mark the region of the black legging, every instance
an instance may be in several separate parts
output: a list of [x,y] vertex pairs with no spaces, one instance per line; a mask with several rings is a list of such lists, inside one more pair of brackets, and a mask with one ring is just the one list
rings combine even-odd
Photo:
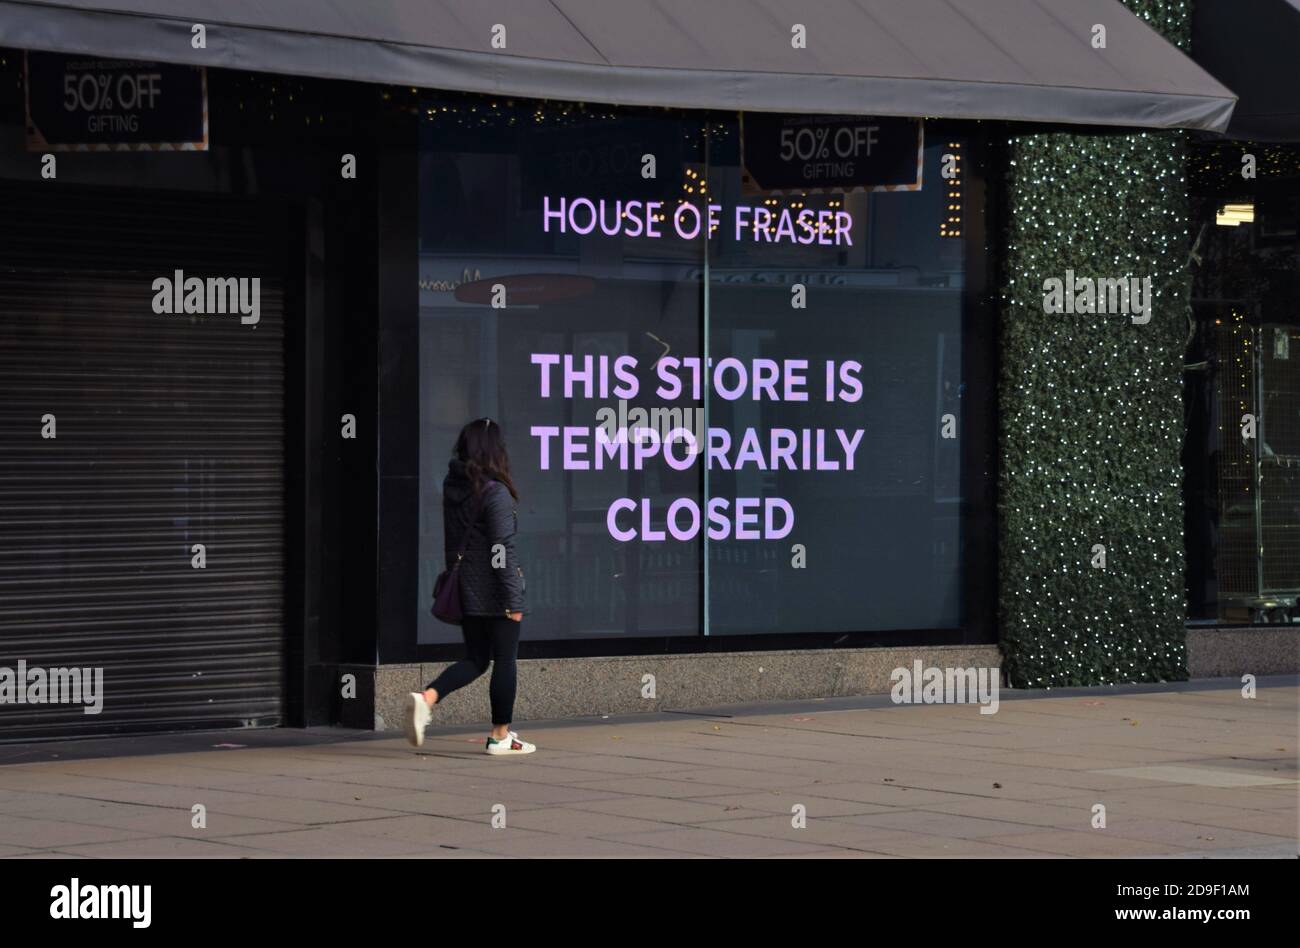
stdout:
[[504,617],[464,616],[462,623],[462,631],[468,657],[451,665],[426,687],[437,690],[439,703],[447,695],[473,681],[486,671],[491,659],[493,666],[489,689],[493,725],[497,726],[511,724],[517,685],[516,662],[521,623]]

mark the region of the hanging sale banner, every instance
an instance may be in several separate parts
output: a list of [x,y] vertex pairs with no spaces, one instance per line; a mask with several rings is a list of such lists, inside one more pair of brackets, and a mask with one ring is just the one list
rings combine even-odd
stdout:
[[923,125],[920,119],[885,117],[858,117],[838,115],[797,115],[751,112],[741,114],[742,184],[746,193],[807,193],[922,189]]
[[208,150],[208,117],[205,68],[153,62],[115,60],[29,51],[25,56],[27,148],[34,151],[113,151]]

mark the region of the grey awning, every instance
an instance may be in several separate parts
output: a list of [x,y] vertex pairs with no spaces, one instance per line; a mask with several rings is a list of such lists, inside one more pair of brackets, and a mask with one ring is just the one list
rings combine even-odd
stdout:
[[[1234,95],[1114,0],[507,0],[0,0],[0,45],[518,96],[689,108],[922,116],[1220,130],[1228,125]],[[193,50],[189,41],[194,22],[207,26],[207,49]],[[1107,27],[1107,47],[1095,50],[1090,43],[1094,23]],[[506,26],[506,50],[491,49],[493,24]],[[792,48],[792,25],[806,26],[807,48]]]
[[1235,138],[1269,141],[1300,141],[1300,0],[1253,0],[1249,4],[1236,0],[1196,0],[1192,52],[1197,62],[1223,82],[1228,82],[1240,98],[1226,133]]

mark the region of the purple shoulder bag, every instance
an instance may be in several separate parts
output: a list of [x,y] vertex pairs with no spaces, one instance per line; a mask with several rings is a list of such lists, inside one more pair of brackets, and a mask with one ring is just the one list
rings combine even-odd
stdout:
[[481,496],[467,527],[464,539],[451,567],[441,572],[436,579],[433,588],[433,600],[431,611],[434,617],[446,623],[460,625],[463,619],[463,614],[459,576],[459,567],[468,546],[470,538],[482,506]]

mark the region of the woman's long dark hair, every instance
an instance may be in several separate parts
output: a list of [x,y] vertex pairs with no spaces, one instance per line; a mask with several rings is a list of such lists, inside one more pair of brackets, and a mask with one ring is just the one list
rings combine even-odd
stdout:
[[487,480],[498,480],[506,487],[517,502],[518,495],[510,474],[510,465],[504,438],[499,423],[487,418],[481,418],[467,424],[461,431],[454,448],[455,456],[464,463],[475,495],[480,494]]

